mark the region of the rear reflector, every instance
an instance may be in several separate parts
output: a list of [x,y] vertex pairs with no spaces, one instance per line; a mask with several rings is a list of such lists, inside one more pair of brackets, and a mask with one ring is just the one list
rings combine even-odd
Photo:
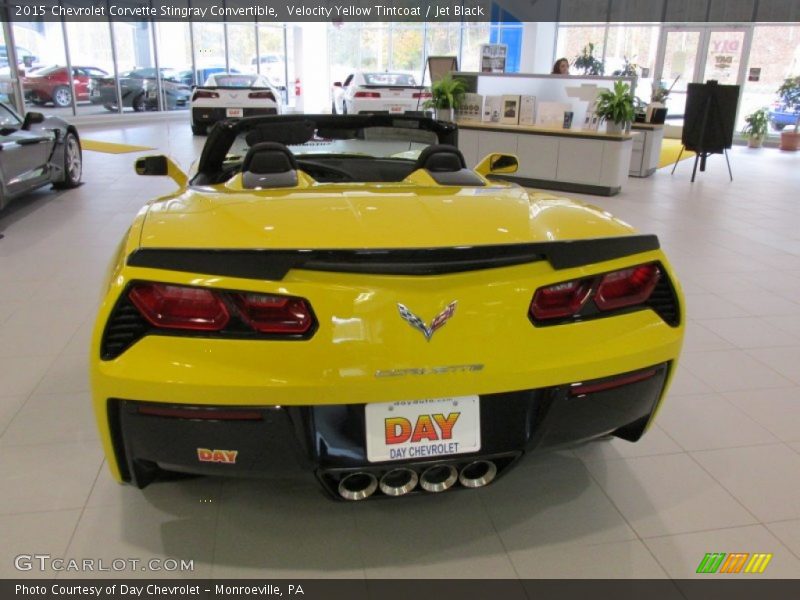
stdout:
[[231,296],[243,319],[250,327],[262,333],[275,334],[296,334],[300,335],[308,332],[313,324],[313,319],[310,309],[305,300],[301,298],[252,293],[238,293]]
[[606,274],[603,278],[595,295],[595,301],[599,309],[605,311],[641,304],[649,298],[659,280],[660,272],[657,266],[652,263]]
[[378,92],[371,92],[359,91],[354,94],[355,99],[356,98],[380,98],[381,94]]
[[260,412],[251,410],[228,410],[197,408],[181,408],[139,405],[138,412],[144,415],[170,418],[210,420],[262,420],[262,415]]
[[207,289],[154,283],[136,284],[129,292],[129,298],[147,321],[156,327],[200,331],[218,331],[223,329],[229,320],[229,312],[220,298]]
[[650,370],[631,373],[603,381],[593,383],[579,384],[573,385],[570,389],[570,395],[577,396],[605,391],[628,385],[646,380],[656,375],[657,369],[650,369]]
[[538,289],[530,306],[530,314],[534,319],[542,320],[565,317],[579,312],[589,297],[591,290],[591,280],[576,280],[562,283]]
[[220,98],[219,93],[206,90],[196,90],[194,94],[193,100],[204,98],[209,99],[215,99]]
[[275,101],[275,97],[271,91],[260,91],[258,92],[250,92],[247,96],[251,99],[264,99],[268,100]]
[[432,98],[432,93],[428,92],[421,92],[417,93],[413,93],[412,96],[415,99],[428,99]]

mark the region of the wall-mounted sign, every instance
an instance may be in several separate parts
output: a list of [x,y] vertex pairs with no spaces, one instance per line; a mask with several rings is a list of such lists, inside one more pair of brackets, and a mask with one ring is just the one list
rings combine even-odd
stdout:
[[761,68],[753,67],[749,68],[748,79],[749,82],[757,82],[760,80]]

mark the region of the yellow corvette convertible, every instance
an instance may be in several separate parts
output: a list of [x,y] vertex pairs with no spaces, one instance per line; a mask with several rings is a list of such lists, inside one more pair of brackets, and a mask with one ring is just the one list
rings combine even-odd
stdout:
[[306,469],[333,497],[353,500],[486,486],[527,453],[607,435],[635,441],[646,431],[666,393],[682,343],[684,320],[680,288],[655,236],[643,235],[600,209],[552,195],[532,192],[501,179],[516,170],[517,158],[495,153],[470,170],[458,150],[456,125],[419,117],[382,115],[326,116],[295,115],[223,121],[213,129],[190,177],[164,156],[140,158],[135,167],[140,174],[172,176],[180,189],[145,206],[131,226],[111,266],[92,341],[91,378],[97,421],[113,477],[141,487],[173,473],[272,477],[288,469]]

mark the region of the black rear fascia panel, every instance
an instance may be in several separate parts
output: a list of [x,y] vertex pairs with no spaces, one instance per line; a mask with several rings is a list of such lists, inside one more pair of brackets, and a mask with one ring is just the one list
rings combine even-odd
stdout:
[[437,275],[511,266],[547,260],[554,269],[559,270],[585,266],[660,249],[657,235],[632,235],[620,237],[497,245],[431,248],[371,249],[260,249],[248,250],[144,248],[133,251],[127,258],[127,266],[252,279],[280,281],[293,269],[385,275]]

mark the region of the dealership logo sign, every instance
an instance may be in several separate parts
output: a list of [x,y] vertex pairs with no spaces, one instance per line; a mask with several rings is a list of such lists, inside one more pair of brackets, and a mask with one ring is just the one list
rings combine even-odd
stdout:
[[419,317],[404,305],[400,303],[397,304],[399,310],[400,316],[413,327],[422,333],[428,342],[435,332],[444,325],[453,315],[456,309],[457,301],[453,301],[442,311],[435,316],[429,326]]
[[201,448],[197,448],[197,454],[199,462],[207,462],[229,464],[235,464],[237,459],[238,451],[234,450],[221,450]]

